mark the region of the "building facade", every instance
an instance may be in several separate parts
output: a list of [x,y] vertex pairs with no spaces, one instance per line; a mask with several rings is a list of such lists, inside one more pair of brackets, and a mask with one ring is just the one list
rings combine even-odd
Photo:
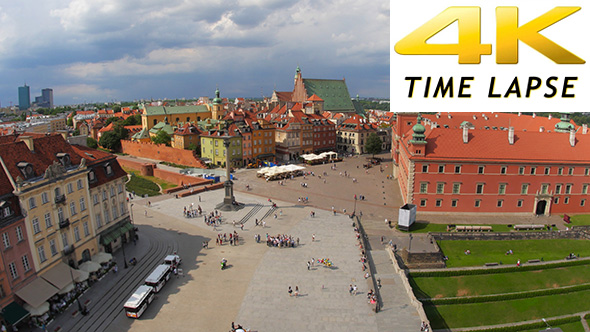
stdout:
[[25,84],[24,86],[20,87],[18,87],[19,109],[20,110],[26,110],[30,108],[30,87]]

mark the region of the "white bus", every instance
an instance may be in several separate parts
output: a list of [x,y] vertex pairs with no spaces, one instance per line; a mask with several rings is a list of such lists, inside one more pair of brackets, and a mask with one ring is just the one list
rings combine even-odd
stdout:
[[125,312],[127,317],[134,318],[139,318],[146,309],[148,305],[152,302],[154,296],[154,291],[153,287],[145,285],[141,285],[131,296],[127,301],[124,306]]
[[159,292],[163,287],[170,277],[171,269],[171,265],[162,264],[157,267],[145,280],[145,285],[151,286],[154,288],[154,292]]

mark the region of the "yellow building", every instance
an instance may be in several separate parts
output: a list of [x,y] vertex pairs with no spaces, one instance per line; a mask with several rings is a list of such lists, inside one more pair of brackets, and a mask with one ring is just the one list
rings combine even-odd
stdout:
[[191,105],[187,106],[143,106],[141,114],[143,128],[148,130],[160,122],[166,122],[173,126],[179,126],[179,123],[196,122],[211,118],[212,113],[210,105]]
[[202,133],[197,126],[190,123],[186,123],[185,125],[176,129],[172,135],[172,139],[171,146],[178,149],[188,149],[191,144],[198,148],[200,147],[200,136]]

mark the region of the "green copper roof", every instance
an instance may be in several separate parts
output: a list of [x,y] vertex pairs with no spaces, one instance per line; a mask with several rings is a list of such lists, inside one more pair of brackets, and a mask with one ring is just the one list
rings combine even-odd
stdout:
[[213,104],[220,104],[222,103],[222,99],[220,97],[220,93],[219,89],[216,89],[215,93],[216,97],[213,100]]
[[162,130],[171,135],[174,133],[174,130],[172,126],[163,122],[158,122],[157,124],[152,127],[149,131],[150,133],[154,133],[155,134],[160,130]]
[[149,138],[148,130],[145,128],[142,129],[142,130],[136,133],[132,136],[132,138],[137,139]]
[[555,127],[555,131],[560,132],[568,132],[575,127],[574,126],[574,125],[570,123],[570,113],[568,112],[563,112],[561,116],[561,121],[556,124]]
[[147,106],[145,109],[145,113],[148,115],[165,115],[180,114],[195,113],[210,112],[206,105],[189,105],[187,106]]
[[352,103],[355,109],[355,113],[364,116],[362,117],[366,117],[366,113],[364,108],[361,103],[357,100],[352,100]]
[[424,144],[426,143],[425,138],[425,127],[421,124],[421,120],[422,120],[421,116],[419,115],[417,119],[417,123],[414,125],[412,129],[414,133],[412,135],[412,140],[410,140],[411,143],[418,144]]
[[355,108],[353,104],[345,82],[344,80],[314,79],[303,79],[304,84],[307,92],[307,97],[310,97],[315,94],[324,100],[324,110],[338,112],[355,112]]

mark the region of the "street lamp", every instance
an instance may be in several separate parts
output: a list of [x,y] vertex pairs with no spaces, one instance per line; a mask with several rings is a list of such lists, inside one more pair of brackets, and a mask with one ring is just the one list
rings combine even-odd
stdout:
[[[78,306],[80,312],[84,315],[85,315],[85,311],[82,305],[79,300],[79,296],[77,296],[76,299]],[[72,267],[68,265],[70,273],[71,280],[73,285],[75,290],[75,282],[73,277],[72,268]]]
[[[123,232],[121,236],[122,246],[123,253],[124,259],[124,268],[128,268],[125,252],[124,246],[125,242],[123,239],[125,238],[125,233]],[[123,228],[120,229],[123,230]]]
[[134,224],[133,213],[133,208],[134,204],[132,202],[130,205],[130,209],[129,209],[131,217],[131,221],[133,225]]

